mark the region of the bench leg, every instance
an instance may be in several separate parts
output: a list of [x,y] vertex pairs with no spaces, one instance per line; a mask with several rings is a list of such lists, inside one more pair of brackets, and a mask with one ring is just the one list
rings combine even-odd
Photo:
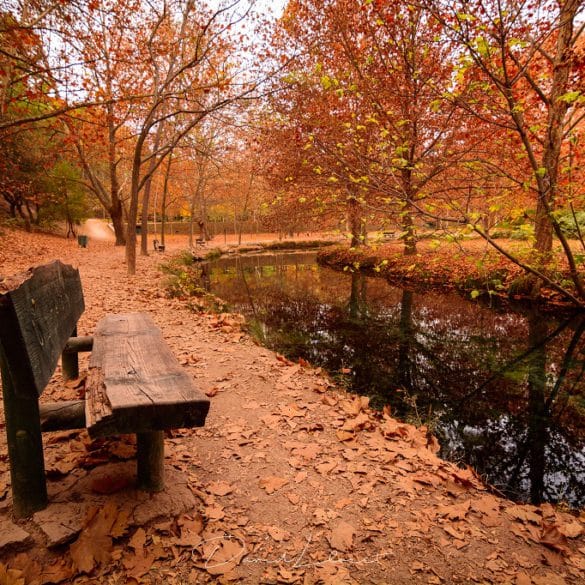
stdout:
[[4,400],[4,410],[12,486],[14,516],[18,518],[27,517],[47,506],[48,501],[44,465],[43,449],[40,424],[39,405],[36,397],[24,398],[16,395],[9,373],[2,368],[2,380]]
[[164,431],[152,431],[154,432],[137,433],[137,468],[138,488],[143,490],[155,492],[164,490]]

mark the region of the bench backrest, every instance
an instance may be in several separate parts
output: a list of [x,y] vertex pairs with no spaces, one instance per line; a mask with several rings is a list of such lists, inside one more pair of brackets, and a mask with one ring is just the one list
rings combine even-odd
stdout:
[[78,270],[59,261],[55,261],[49,264],[32,268],[25,272],[0,283],[0,358],[4,375],[10,375],[16,394],[29,396],[40,395],[51,377],[67,341],[75,330],[77,322],[84,310],[84,303],[81,282]]

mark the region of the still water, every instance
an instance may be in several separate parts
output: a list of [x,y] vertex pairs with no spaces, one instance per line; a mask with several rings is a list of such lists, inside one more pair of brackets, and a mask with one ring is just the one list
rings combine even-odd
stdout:
[[408,291],[379,278],[340,272],[317,266],[314,253],[295,253],[221,259],[202,268],[204,284],[237,311],[246,315],[254,332],[268,346],[294,360],[302,358],[335,374],[351,391],[370,396],[373,407],[390,406],[393,416],[405,421],[428,424],[441,443],[441,457],[473,466],[488,483],[515,500],[565,502],[574,507],[585,507],[585,316],[558,319],[529,310],[514,312],[487,308],[453,294]]

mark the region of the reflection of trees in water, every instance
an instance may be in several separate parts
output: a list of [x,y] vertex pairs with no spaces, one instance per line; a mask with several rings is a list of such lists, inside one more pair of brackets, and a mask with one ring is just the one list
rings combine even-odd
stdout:
[[296,263],[289,258],[286,265],[239,267],[240,280],[213,274],[213,291],[227,299],[266,324],[268,344],[294,358],[301,357],[337,373],[346,366],[352,369],[349,381],[353,390],[372,396],[374,405],[390,403],[395,415],[406,420],[413,417],[412,399],[420,413],[432,413],[431,419],[441,440],[443,456],[471,463],[495,485],[510,494],[530,497],[534,502],[564,498],[573,503],[585,501],[583,429],[570,395],[583,396],[582,371],[585,366],[582,353],[583,319],[558,325],[533,312],[526,316],[498,313],[447,295],[419,294],[390,288],[383,280],[366,278],[359,274],[345,275]]

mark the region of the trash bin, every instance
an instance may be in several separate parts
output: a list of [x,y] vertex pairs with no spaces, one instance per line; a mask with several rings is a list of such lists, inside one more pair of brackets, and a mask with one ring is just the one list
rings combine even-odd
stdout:
[[88,236],[86,235],[78,235],[77,240],[78,238],[78,244],[80,247],[87,248],[88,242]]
[[137,224],[136,227],[136,235],[141,235],[141,231],[142,227],[141,224]]

